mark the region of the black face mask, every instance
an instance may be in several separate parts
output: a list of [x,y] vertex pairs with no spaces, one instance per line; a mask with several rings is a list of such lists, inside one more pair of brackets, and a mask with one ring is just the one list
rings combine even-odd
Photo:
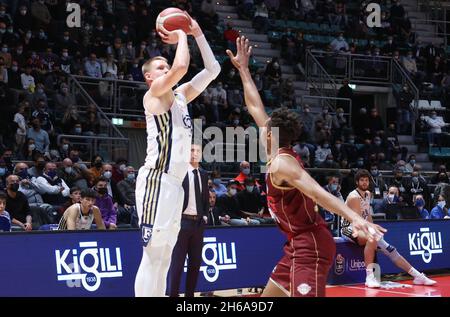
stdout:
[[98,188],[97,190],[100,195],[105,195],[107,192],[107,188]]
[[94,165],[96,168],[101,168],[103,164],[102,161],[96,161]]
[[10,190],[14,192],[17,192],[19,189],[19,184],[17,183],[13,183],[15,184],[10,184],[9,187]]

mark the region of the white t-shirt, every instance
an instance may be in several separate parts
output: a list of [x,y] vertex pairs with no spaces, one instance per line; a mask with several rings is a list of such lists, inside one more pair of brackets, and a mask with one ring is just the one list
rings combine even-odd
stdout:
[[[16,132],[16,134],[21,135],[26,135],[26,123],[25,119],[23,115],[19,113],[16,113],[14,117],[14,122],[16,122],[17,123],[19,127]],[[22,128],[23,130],[20,129]]]

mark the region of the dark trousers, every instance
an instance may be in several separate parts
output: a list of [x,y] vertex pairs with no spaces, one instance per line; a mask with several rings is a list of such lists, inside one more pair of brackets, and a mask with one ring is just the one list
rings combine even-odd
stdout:
[[194,220],[181,218],[181,227],[179,232],[178,239],[173,251],[169,275],[169,297],[178,297],[181,278],[186,257],[188,255],[187,267],[186,286],[185,297],[193,297],[196,285],[202,258],[204,224],[202,219]]

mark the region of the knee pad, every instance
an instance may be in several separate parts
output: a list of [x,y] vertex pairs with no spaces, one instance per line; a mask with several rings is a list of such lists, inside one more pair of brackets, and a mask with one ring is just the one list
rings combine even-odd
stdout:
[[389,257],[391,261],[395,262],[399,257],[400,259],[400,255],[396,249],[395,246],[393,246],[389,244],[383,239],[382,239],[378,241],[377,245],[380,250],[384,254],[388,257]]

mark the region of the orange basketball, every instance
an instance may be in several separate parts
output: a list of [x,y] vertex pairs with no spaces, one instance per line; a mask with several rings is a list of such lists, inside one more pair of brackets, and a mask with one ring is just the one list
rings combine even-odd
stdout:
[[169,31],[180,29],[187,33],[189,32],[190,28],[190,17],[186,15],[184,11],[180,9],[176,8],[168,8],[162,11],[161,11],[156,20],[156,30],[159,31],[159,27],[162,26]]

